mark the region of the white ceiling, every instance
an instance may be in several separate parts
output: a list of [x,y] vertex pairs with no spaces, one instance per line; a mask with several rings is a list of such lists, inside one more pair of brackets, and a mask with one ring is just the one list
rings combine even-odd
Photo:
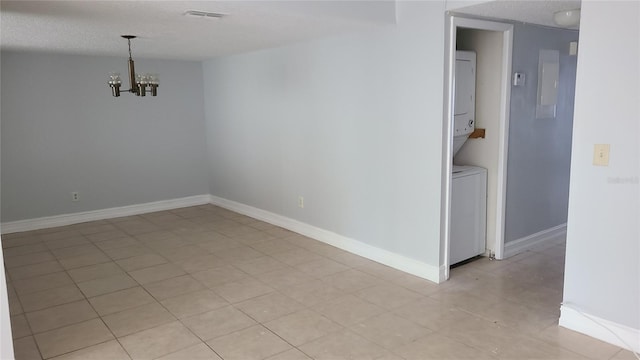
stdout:
[[[134,57],[169,58],[195,60],[265,48],[281,46],[289,43],[395,23],[395,4],[394,0],[374,1],[20,1],[2,1],[0,5],[0,42],[2,49],[123,56],[126,52],[126,42],[119,35],[130,34],[140,36],[132,44]],[[228,14],[221,19],[194,18],[183,16],[186,10],[199,10]]]
[[[43,51],[81,54],[126,56],[126,42],[119,35],[130,34],[140,36],[132,42],[133,57],[142,57],[197,60],[289,44],[295,42],[395,24],[395,0],[315,1],[311,0],[255,1],[230,0],[226,1],[124,1],[113,0],[93,1],[11,1],[1,0],[0,5],[0,45],[3,50]],[[529,1],[499,0],[456,9],[456,12],[477,16],[518,21],[553,26],[552,16],[556,11],[580,8],[580,0],[533,0]],[[192,18],[182,15],[186,10],[199,10],[228,14],[221,19]]]
[[527,1],[519,0],[498,0],[461,8],[454,11],[457,13],[472,15],[479,17],[499,19],[504,19],[552,27],[558,27],[553,20],[553,15],[555,12],[578,9],[581,7],[581,0],[531,0]]

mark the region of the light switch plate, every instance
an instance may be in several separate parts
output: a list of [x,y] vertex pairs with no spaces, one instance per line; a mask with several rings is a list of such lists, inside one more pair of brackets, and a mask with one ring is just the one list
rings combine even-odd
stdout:
[[609,157],[610,145],[608,144],[595,144],[594,147],[593,165],[600,166],[608,166],[609,162]]

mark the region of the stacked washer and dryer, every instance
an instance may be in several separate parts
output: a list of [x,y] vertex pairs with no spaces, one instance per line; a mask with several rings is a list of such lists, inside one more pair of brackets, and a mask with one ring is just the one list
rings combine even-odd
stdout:
[[[475,166],[455,165],[455,160],[452,170],[451,208],[450,255],[449,264],[452,265],[485,253],[486,245],[486,231],[487,169]],[[469,51],[457,51],[456,54],[453,147],[453,156],[455,156],[475,129],[475,94],[476,72],[476,53]]]

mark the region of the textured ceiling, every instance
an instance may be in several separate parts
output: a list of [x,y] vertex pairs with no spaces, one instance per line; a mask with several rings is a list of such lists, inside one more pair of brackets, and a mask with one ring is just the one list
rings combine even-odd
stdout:
[[[263,1],[118,1],[112,0],[86,1],[11,1],[1,0],[0,5],[0,48],[10,50],[42,51],[97,55],[126,56],[126,41],[119,37],[123,34],[139,35],[132,45],[134,57],[166,58],[196,60],[284,45],[295,42],[394,24],[396,19],[395,0],[383,0],[327,1],[323,0]],[[497,0],[478,4],[458,9],[454,12],[489,18],[513,20],[555,27],[552,18],[555,11],[580,8],[580,0],[535,0],[531,1]],[[192,18],[182,15],[186,10],[200,10],[227,14],[223,19]]]
[[549,0],[545,1],[541,0],[518,1],[514,0],[498,0],[461,8],[455,10],[454,12],[482,17],[498,19],[505,19],[553,27],[558,27],[553,20],[553,14],[559,11],[579,9],[581,6],[581,0]]
[[[264,48],[281,46],[289,43],[395,23],[395,4],[394,0],[380,1],[8,1],[2,0],[0,4],[0,44],[3,49],[122,56],[126,51],[126,41],[119,37],[123,34],[131,34],[139,36],[132,44],[134,57],[168,58],[198,60]],[[223,19],[194,18],[183,16],[186,10],[201,10],[228,14]]]

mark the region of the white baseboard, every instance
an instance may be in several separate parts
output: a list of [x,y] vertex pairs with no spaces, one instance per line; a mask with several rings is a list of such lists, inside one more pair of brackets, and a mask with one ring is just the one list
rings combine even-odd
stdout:
[[31,219],[8,222],[2,223],[0,227],[2,234],[34,230],[52,227],[62,226],[86,222],[125,216],[137,215],[152,212],[206,204],[210,203],[210,196],[207,194],[174,199],[166,200],[140,204],[90,211]]
[[211,203],[218,206],[276,225],[322,242],[374,261],[408,273],[431,281],[437,283],[444,281],[442,274],[444,274],[444,269],[415,260],[365,243],[354,239],[350,238],[277,214],[240,203],[211,195]]
[[560,242],[566,235],[566,223],[559,225],[516,240],[505,243],[503,257],[505,259],[523,252],[541,244],[546,243]]
[[570,304],[561,305],[561,315],[559,321],[559,325],[569,329],[629,350],[640,354],[640,329],[636,329],[582,312],[577,310]]

